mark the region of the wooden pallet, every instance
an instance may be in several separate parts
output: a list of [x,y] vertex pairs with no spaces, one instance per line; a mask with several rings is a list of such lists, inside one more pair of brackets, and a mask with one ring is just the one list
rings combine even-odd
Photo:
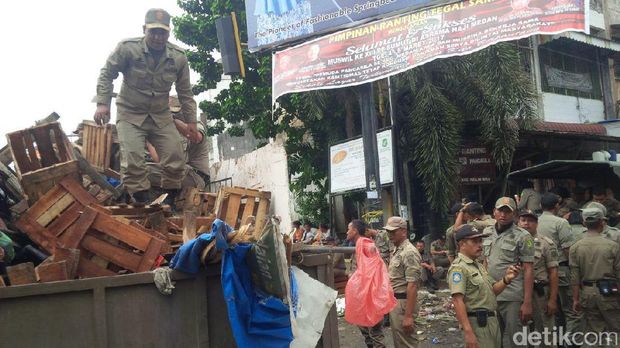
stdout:
[[132,221],[113,217],[108,210],[98,205],[97,201],[73,179],[65,178],[38,201],[16,222],[16,226],[50,254],[54,256],[57,248],[80,249],[80,254],[77,269],[77,275],[82,278],[113,275],[119,270],[127,270],[133,272],[141,272],[150,270],[155,266],[161,254],[170,247],[167,242],[151,234],[145,229]]
[[31,205],[58,183],[64,176],[71,176],[79,180],[78,165],[68,140],[59,123],[55,122],[33,127],[7,134],[8,144],[15,163],[16,173]]
[[99,125],[92,121],[85,120],[83,123],[83,141],[82,150],[83,156],[95,169],[103,174],[110,165],[112,146],[112,127],[109,123],[103,126]]
[[261,191],[237,187],[224,187],[219,190],[218,196],[215,202],[215,216],[225,222],[237,231],[243,223],[244,225],[250,216],[255,216],[255,231],[261,232],[267,221],[269,210],[271,196],[270,192]]

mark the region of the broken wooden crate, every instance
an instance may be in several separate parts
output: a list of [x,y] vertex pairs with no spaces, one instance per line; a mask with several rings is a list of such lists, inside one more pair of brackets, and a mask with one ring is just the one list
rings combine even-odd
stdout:
[[246,224],[249,217],[254,215],[255,219],[255,231],[261,232],[266,223],[269,210],[271,196],[270,192],[261,191],[238,187],[222,187],[219,192],[215,204],[215,216],[225,222],[236,230],[238,230],[242,224]]
[[108,124],[104,125],[99,125],[92,121],[85,120],[83,123],[83,133],[82,152],[83,156],[92,166],[94,168],[101,173],[104,173],[110,166],[112,146],[112,131],[113,133],[112,125]]
[[77,270],[78,276],[82,278],[113,275],[122,270],[137,272],[147,271],[157,266],[161,254],[170,247],[167,242],[149,233],[144,229],[128,220],[113,218],[108,210],[98,205],[96,199],[83,189],[79,183],[71,178],[65,178],[42,197],[16,222],[16,226],[25,233],[37,244],[53,256],[57,248],[80,249],[80,255]]
[[64,176],[70,176],[79,180],[78,165],[69,142],[59,123],[54,122],[33,127],[7,134],[7,139],[15,164],[15,168],[19,179],[31,205],[35,202],[59,182]]

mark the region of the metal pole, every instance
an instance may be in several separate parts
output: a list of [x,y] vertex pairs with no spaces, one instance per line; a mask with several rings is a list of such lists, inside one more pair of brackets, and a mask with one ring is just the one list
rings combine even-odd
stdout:
[[391,124],[393,165],[393,185],[396,208],[395,211],[399,216],[408,218],[405,213],[409,210],[405,209],[401,209],[403,198],[405,194],[404,189],[405,188],[402,164],[399,149],[400,127],[395,116],[393,94],[391,77],[387,77],[388,89],[388,95]]

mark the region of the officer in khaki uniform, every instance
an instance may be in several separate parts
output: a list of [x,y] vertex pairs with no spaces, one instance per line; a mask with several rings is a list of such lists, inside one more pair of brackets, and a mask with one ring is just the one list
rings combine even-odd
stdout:
[[407,220],[397,216],[388,218],[387,224],[384,228],[388,233],[390,239],[393,243],[395,248],[392,254],[388,268],[388,272],[395,296],[398,302],[397,306],[389,314],[390,323],[392,330],[395,348],[412,347],[418,347],[418,342],[414,335],[415,331],[415,319],[418,311],[417,294],[418,288],[421,278],[421,256],[417,249],[411,244],[408,238],[407,227]]
[[[601,235],[606,238],[620,244],[620,231],[618,228],[614,227],[608,225],[608,220],[603,220],[604,229]],[[596,202],[590,202],[583,208],[597,208],[603,212],[604,216],[608,218],[608,213],[607,209],[603,204]]]
[[484,266],[475,260],[482,254],[482,238],[489,236],[480,232],[474,227],[470,225],[463,225],[455,234],[455,238],[459,246],[459,254],[450,267],[447,278],[455,309],[456,315],[464,334],[464,340],[467,348],[500,348],[502,340],[498,317],[496,296],[506,288],[518,274],[519,270],[518,266],[510,266],[500,281],[495,281],[487,272]]
[[573,296],[573,310],[578,311],[583,311],[585,322],[585,331],[598,333],[603,332],[614,332],[620,334],[620,300],[618,288],[618,281],[620,277],[620,246],[601,235],[604,227],[603,220],[606,218],[602,211],[596,208],[587,208],[582,211],[584,224],[588,229],[586,236],[571,246],[569,259],[571,271],[571,284]]
[[103,124],[110,121],[110,105],[113,92],[113,82],[121,72],[124,79],[116,102],[117,108],[117,128],[121,151],[121,170],[122,180],[128,191],[137,202],[144,203],[150,201],[149,184],[144,155],[146,139],[153,145],[158,153],[163,170],[161,186],[169,195],[166,203],[173,202],[176,194],[180,188],[185,166],[185,158],[179,133],[175,127],[169,107],[169,93],[174,82],[181,105],[184,121],[188,126],[188,137],[193,142],[197,142],[196,106],[191,89],[188,61],[183,50],[168,42],[169,34],[170,15],[162,9],[150,9],[145,16],[144,37],[122,40],[108,58],[100,73],[97,85],[97,109],[94,117],[96,122]]
[[566,331],[573,332],[578,332],[582,327],[581,316],[572,310],[572,300],[569,286],[570,282],[570,271],[568,265],[568,251],[571,245],[575,244],[575,237],[567,220],[556,216],[560,208],[560,197],[552,193],[545,193],[541,199],[541,204],[543,212],[539,217],[537,231],[538,235],[550,238],[554,243],[558,249],[558,257],[559,265],[558,269],[559,285],[559,307],[566,321]]
[[518,276],[507,289],[497,296],[499,314],[502,331],[502,343],[505,348],[518,346],[514,342],[514,333],[521,332],[532,316],[532,298],[534,278],[533,266],[534,258],[534,240],[528,232],[518,227],[514,222],[516,211],[516,203],[511,197],[502,197],[496,201],[494,213],[496,224],[483,230],[485,234],[492,234],[483,241],[484,254],[489,274],[496,280],[501,280],[508,268],[513,265],[520,263],[524,273]]
[[534,238],[535,257],[534,266],[534,283],[533,310],[533,322],[534,331],[542,333],[546,327],[550,333],[555,325],[555,315],[557,311],[558,283],[558,251],[553,242],[550,238],[537,235],[538,216],[533,211],[526,210],[519,213],[519,226],[529,232]]

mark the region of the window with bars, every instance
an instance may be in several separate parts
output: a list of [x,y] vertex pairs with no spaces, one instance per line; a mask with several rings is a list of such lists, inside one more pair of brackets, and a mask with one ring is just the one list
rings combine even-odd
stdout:
[[[601,78],[599,64],[597,56],[596,48],[564,39],[556,39],[539,47],[539,60],[541,72],[541,80],[542,90],[545,92],[582,98],[602,100]],[[563,78],[566,83],[561,83]]]

